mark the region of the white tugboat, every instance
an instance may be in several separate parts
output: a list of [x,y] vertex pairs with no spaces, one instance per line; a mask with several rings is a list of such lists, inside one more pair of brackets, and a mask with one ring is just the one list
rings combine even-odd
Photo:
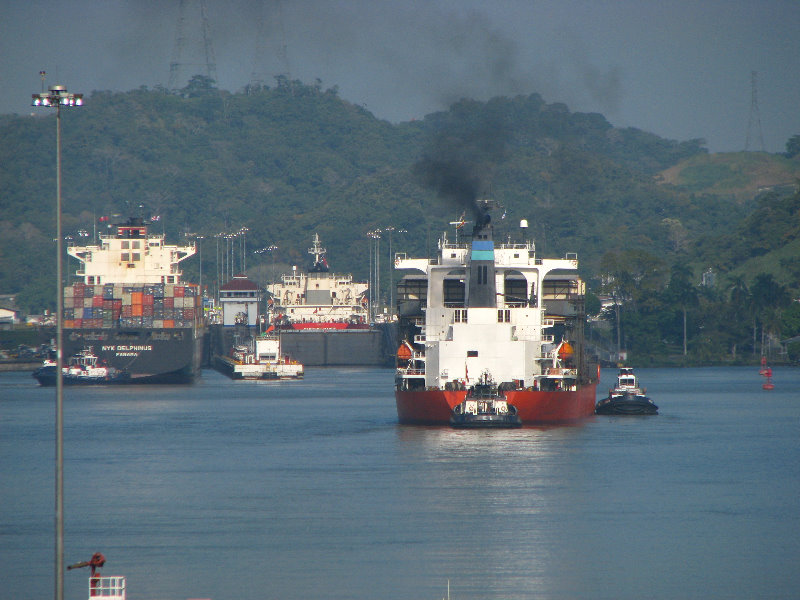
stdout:
[[616,385],[609,390],[608,396],[597,403],[595,412],[600,415],[653,415],[658,413],[658,407],[646,394],[646,389],[641,388],[633,368],[627,367],[620,367],[618,375]]
[[262,334],[243,343],[234,345],[230,356],[217,356],[216,360],[216,368],[233,379],[300,379],[304,377],[304,366],[281,351],[281,345],[280,334]]
[[[114,384],[125,383],[130,383],[130,375],[126,372],[98,362],[98,358],[91,346],[70,357],[68,364],[62,367],[62,380],[64,385]],[[57,363],[47,358],[40,367],[31,374],[43,386],[56,386]]]

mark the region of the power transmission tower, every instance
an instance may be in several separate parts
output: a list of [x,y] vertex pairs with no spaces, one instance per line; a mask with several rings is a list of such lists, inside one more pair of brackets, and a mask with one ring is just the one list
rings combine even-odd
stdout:
[[758,105],[757,90],[757,71],[751,71],[751,104],[746,138],[745,151],[750,151],[751,137],[756,134],[760,143],[760,147],[761,151],[765,151],[762,129]]
[[[217,82],[216,64],[207,12],[206,0],[180,0],[175,42],[170,70],[168,86],[169,90],[177,90],[179,85],[184,85],[191,76],[197,74],[200,69],[204,70],[204,74],[215,83]],[[187,19],[191,33],[187,38]],[[186,72],[190,69],[199,69],[194,72]],[[200,36],[195,35],[199,32]]]
[[253,70],[251,74],[250,86],[256,89],[266,84],[267,79],[265,71],[268,61],[268,47],[271,46],[279,63],[280,74],[288,80],[290,79],[290,71],[287,53],[287,46],[282,5],[281,0],[275,0],[271,2],[260,3],[257,23],[258,27]]

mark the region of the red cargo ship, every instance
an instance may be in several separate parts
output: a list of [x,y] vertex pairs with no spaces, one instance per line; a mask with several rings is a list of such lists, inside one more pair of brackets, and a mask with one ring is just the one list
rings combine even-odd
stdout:
[[[479,202],[472,238],[461,242],[458,237],[463,221],[457,225],[455,244],[442,235],[436,259],[412,259],[399,252],[395,258],[395,268],[409,271],[398,284],[398,309],[404,341],[397,352],[396,397],[398,420],[404,424],[449,424],[455,406],[463,402],[469,389],[482,377],[499,382],[498,390],[516,410],[524,425],[567,423],[586,418],[594,413],[598,370],[596,362],[585,355],[583,334],[585,322],[584,302],[585,286],[577,273],[577,256],[572,253],[561,259],[538,258],[531,240],[512,241],[510,234],[506,242],[495,244],[489,215],[490,201]],[[520,237],[525,236],[527,221],[520,222]]]

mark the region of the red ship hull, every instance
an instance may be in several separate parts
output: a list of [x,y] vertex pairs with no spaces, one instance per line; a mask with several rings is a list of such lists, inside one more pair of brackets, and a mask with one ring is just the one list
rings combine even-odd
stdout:
[[[524,425],[537,425],[567,423],[581,420],[594,414],[596,399],[596,383],[585,385],[578,391],[548,391],[518,390],[505,392],[507,401],[518,409],[518,414]],[[395,391],[398,416],[400,424],[414,424],[445,425],[449,424],[453,408],[464,400],[467,391],[426,390],[422,391]]]

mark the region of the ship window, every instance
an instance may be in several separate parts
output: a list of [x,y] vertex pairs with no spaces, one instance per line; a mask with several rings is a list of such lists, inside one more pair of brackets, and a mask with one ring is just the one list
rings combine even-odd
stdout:
[[506,322],[510,322],[510,310],[508,309],[500,309],[502,310],[498,310],[498,322],[501,323]]
[[133,242],[132,243],[132,248],[135,249],[140,249],[140,243],[139,241],[135,241]]
[[467,351],[467,357],[478,357],[478,351],[474,350],[471,350]]
[[122,262],[128,262],[130,259],[130,253],[122,253],[121,258]]
[[121,244],[121,248],[124,249],[129,249],[130,247],[130,242],[128,241],[122,241]]
[[133,253],[132,255],[132,259],[133,261],[137,261],[141,260],[140,255],[141,257],[140,253]]
[[87,284],[94,284],[94,276],[88,276],[87,279]]
[[127,268],[134,268],[136,267],[135,263],[128,263],[127,266]]
[[168,276],[167,279],[167,283],[175,283],[175,279],[174,276]]

